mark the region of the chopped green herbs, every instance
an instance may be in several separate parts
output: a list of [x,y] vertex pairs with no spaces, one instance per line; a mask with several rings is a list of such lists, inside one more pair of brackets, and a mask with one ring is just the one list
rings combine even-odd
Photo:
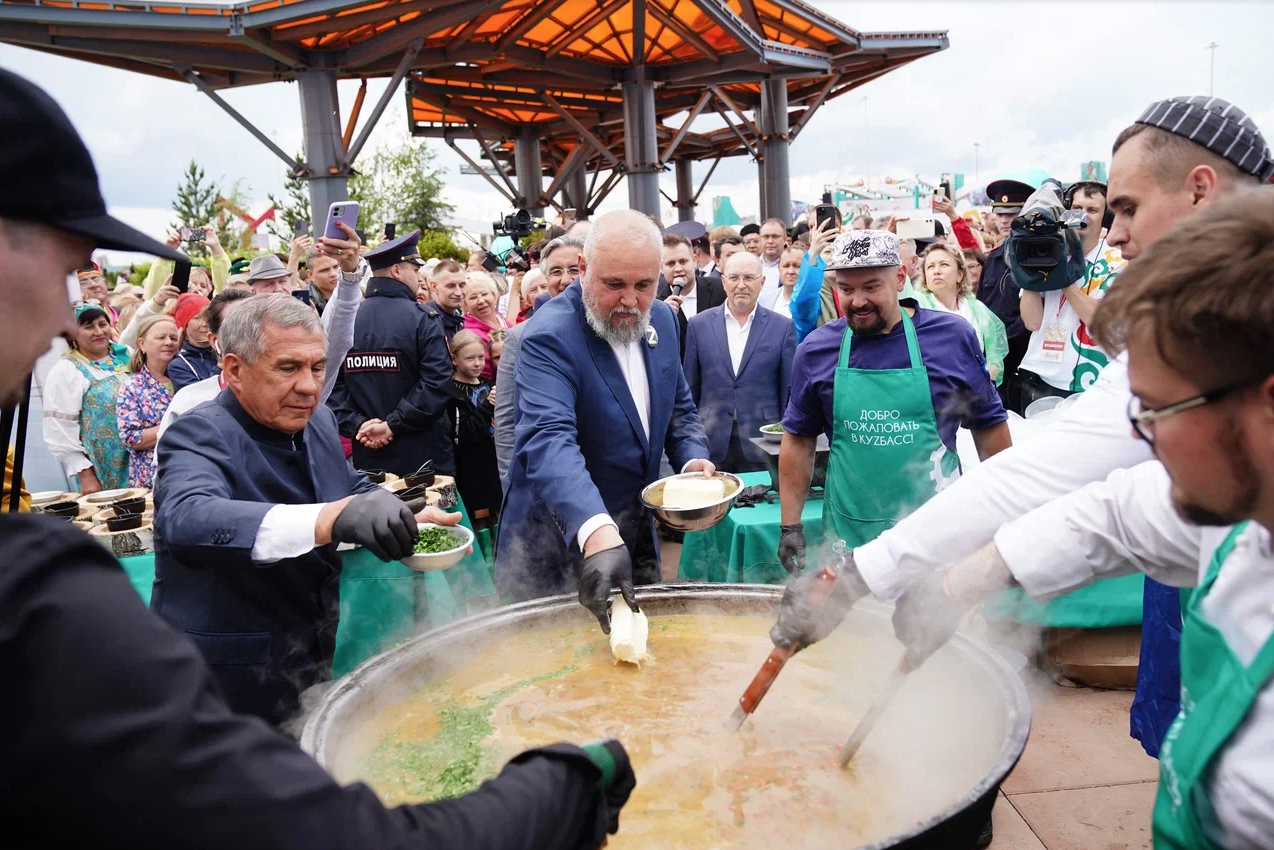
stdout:
[[457,548],[460,544],[458,538],[449,530],[437,527],[430,527],[420,530],[419,538],[414,548],[415,554],[434,554],[448,551]]

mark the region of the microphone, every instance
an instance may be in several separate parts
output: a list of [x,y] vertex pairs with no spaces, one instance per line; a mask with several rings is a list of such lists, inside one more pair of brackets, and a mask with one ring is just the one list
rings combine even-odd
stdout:
[[682,276],[675,277],[670,285],[670,289],[673,296],[680,296],[682,291],[686,284],[686,278]]

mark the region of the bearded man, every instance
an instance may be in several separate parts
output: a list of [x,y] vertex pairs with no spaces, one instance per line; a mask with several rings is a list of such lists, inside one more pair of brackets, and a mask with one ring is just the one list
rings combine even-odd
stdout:
[[523,600],[578,590],[580,602],[597,616],[603,631],[609,633],[609,597],[617,589],[632,610],[639,610],[632,586],[657,582],[661,574],[652,518],[641,509],[641,489],[658,478],[661,455],[665,452],[679,471],[713,473],[705,434],[682,370],[675,313],[655,298],[663,243],[659,231],[645,215],[624,209],[596,219],[586,239],[577,282],[538,309],[521,340],[515,371],[514,451],[496,551],[496,581],[500,594]]

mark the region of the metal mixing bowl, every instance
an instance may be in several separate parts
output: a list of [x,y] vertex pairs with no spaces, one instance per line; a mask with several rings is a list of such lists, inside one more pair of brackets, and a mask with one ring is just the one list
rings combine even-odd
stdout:
[[731,473],[717,472],[714,476],[726,479],[726,495],[720,500],[705,506],[687,509],[664,508],[663,503],[663,492],[666,482],[680,478],[704,478],[700,471],[671,476],[657,481],[644,488],[641,494],[642,505],[652,512],[659,522],[670,529],[681,532],[700,531],[714,526],[726,516],[743,486],[741,479]]

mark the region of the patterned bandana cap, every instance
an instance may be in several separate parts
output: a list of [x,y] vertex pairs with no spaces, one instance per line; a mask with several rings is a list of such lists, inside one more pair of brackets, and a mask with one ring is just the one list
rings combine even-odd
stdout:
[[1222,99],[1208,96],[1177,97],[1152,103],[1135,123],[1149,125],[1192,141],[1233,164],[1242,172],[1253,175],[1263,182],[1269,181],[1274,174],[1274,157],[1255,123],[1242,110]]
[[898,237],[889,231],[871,230],[858,230],[845,233],[837,237],[832,248],[832,259],[828,266],[828,270],[837,270],[896,266],[901,264]]

